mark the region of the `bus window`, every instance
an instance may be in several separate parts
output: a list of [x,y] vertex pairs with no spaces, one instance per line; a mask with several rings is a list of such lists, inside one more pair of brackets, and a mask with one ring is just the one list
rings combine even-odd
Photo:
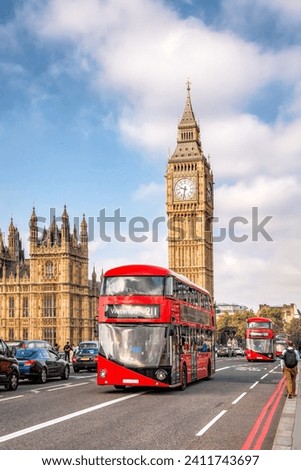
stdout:
[[140,295],[163,295],[164,277],[158,276],[119,276],[117,277],[111,277],[105,278],[103,283],[102,290],[102,295],[114,296],[117,295],[121,296]]
[[172,297],[176,296],[176,283],[172,276],[168,276],[165,280],[165,296],[168,297]]

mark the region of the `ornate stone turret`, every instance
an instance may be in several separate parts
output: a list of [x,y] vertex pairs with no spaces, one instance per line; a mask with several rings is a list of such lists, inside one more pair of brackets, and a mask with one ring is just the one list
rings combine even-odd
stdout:
[[190,83],[188,79],[187,84],[187,94],[185,107],[183,115],[178,126],[178,130],[177,141],[178,143],[191,142],[197,142],[201,150],[200,134],[200,130],[197,122],[195,118],[191,103],[190,90]]
[[74,224],[72,239],[72,244],[73,246],[77,246],[78,244],[78,235],[76,225]]
[[3,235],[1,229],[0,230],[0,256],[4,254],[4,244]]
[[9,226],[8,233],[8,255],[11,260],[19,260],[24,259],[24,253],[22,249],[22,246],[18,229],[14,226],[13,221],[11,217],[11,222]]
[[35,207],[33,207],[33,211],[29,222],[30,232],[30,244],[32,245],[36,245],[38,242],[38,233],[37,218],[35,210]]
[[80,237],[81,245],[83,246],[87,246],[88,242],[88,238],[87,223],[85,219],[85,214],[83,214],[83,218],[81,224]]
[[70,239],[70,233],[69,216],[66,209],[66,205],[65,204],[64,209],[62,216],[61,233],[62,243],[69,243]]
[[53,220],[48,232],[48,238],[49,244],[50,246],[59,245],[60,241],[60,235],[58,227],[56,221],[55,214],[53,217]]

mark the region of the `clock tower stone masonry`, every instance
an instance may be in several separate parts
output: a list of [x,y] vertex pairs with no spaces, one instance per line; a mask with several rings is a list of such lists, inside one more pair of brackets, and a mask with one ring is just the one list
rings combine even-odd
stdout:
[[190,82],[187,81],[187,97],[183,115],[178,125],[177,144],[175,152],[169,157],[166,175],[167,193],[168,241],[168,256],[169,268],[187,277],[194,282],[208,290],[213,298],[214,293],[213,282],[213,254],[212,221],[214,209],[213,192],[213,176],[209,160],[203,153],[200,138],[200,130],[192,109],[190,93]]

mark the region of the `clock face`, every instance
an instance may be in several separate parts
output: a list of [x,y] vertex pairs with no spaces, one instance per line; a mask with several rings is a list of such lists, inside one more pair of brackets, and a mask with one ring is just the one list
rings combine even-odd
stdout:
[[174,187],[174,193],[176,198],[181,200],[185,200],[194,199],[196,194],[196,186],[195,181],[189,178],[182,178],[177,181]]

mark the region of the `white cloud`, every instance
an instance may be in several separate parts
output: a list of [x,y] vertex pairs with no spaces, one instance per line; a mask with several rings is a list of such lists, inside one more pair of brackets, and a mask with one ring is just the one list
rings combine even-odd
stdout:
[[[98,274],[100,269],[106,270],[116,266],[130,264],[148,264],[162,266],[167,266],[167,243],[165,238],[161,238],[158,242],[153,242],[150,235],[147,240],[141,243],[134,242],[128,239],[125,243],[119,243],[114,240],[110,243],[104,243],[100,249],[93,249],[90,254],[90,260],[97,268]],[[97,246],[95,243],[94,248]]]
[[152,183],[140,185],[133,195],[134,199],[138,201],[144,200],[149,201],[153,204],[153,201],[157,199],[164,199],[165,195],[165,187],[155,182],[150,182]]
[[274,124],[270,125],[261,122],[254,116],[238,114],[206,122],[203,133],[206,149],[210,149],[213,165],[216,169],[215,178],[220,180],[224,179],[249,178],[259,175],[272,175],[277,177],[280,175],[300,172],[301,166],[301,142],[299,136],[300,132],[301,118],[289,123],[279,121]]
[[281,15],[285,15],[286,19],[290,19],[291,21],[296,22],[301,20],[301,4],[299,0],[255,0],[262,6],[266,6],[272,10],[277,12]]

